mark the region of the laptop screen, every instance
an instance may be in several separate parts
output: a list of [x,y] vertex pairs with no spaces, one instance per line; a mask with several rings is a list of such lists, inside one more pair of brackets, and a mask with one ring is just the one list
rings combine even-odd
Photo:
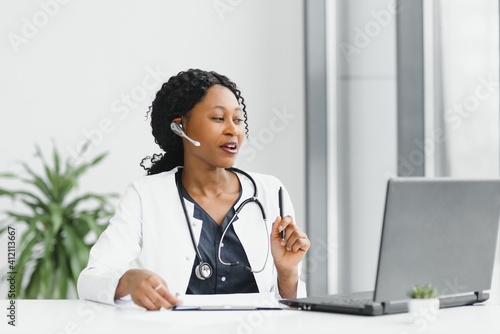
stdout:
[[425,178],[415,177],[413,178],[396,178],[388,181],[387,195],[374,299],[379,302],[397,301],[407,299],[409,290],[415,285],[432,284],[438,291],[440,296],[453,295],[489,290],[491,286],[500,212],[500,179],[487,179]]

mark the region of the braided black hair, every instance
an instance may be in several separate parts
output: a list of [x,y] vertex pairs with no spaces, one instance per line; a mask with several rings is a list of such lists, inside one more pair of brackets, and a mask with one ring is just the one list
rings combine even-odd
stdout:
[[[183,116],[191,110],[195,105],[201,101],[206,94],[209,88],[214,85],[221,85],[232,91],[242,108],[245,126],[245,132],[248,137],[248,128],[246,106],[240,92],[235,83],[225,76],[212,71],[209,72],[198,69],[188,69],[190,70],[180,72],[162,85],[150,107],[148,113],[150,112],[152,132],[156,142],[165,153],[161,154],[154,154],[153,157],[148,156],[141,161],[140,165],[146,170],[148,175],[156,174],[173,169],[178,166],[183,166],[183,158],[184,153],[182,139],[171,131],[170,126],[172,120]],[[144,166],[149,159],[150,166]]]

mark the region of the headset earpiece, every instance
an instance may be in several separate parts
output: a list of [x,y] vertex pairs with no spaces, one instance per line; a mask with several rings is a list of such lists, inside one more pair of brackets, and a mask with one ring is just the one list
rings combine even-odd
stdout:
[[201,145],[200,142],[194,140],[187,136],[183,129],[181,124],[175,122],[171,122],[170,127],[173,132],[178,135],[185,138],[189,141],[194,145],[196,146],[200,146]]
[[171,122],[170,127],[172,131],[178,135],[182,136],[184,135],[184,131],[183,130],[182,125],[175,122]]

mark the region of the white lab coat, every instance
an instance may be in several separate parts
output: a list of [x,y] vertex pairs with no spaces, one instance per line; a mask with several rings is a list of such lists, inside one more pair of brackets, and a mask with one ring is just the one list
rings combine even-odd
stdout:
[[[130,268],[145,268],[157,274],[164,279],[171,293],[183,295],[187,288],[196,256],[175,183],[176,168],[170,171],[154,175],[142,177],[132,182],[127,188],[110,223],[91,250],[87,267],[82,271],[78,279],[77,289],[80,298],[106,303],[115,304],[114,295],[119,279]],[[264,225],[259,208],[254,202],[245,206],[233,226],[246,252],[251,268],[260,269],[265,261],[268,248]],[[288,194],[279,180],[272,176],[254,173],[249,173],[257,183],[258,196],[267,215],[267,223],[269,234],[275,218],[279,215],[278,200],[278,190],[280,186],[284,188],[284,214],[294,216],[293,207]],[[260,292],[272,292],[278,299],[277,274],[270,250],[264,272],[253,274]],[[193,217],[194,206],[191,202],[185,201],[186,206],[195,237],[198,243],[202,227],[202,221]],[[237,206],[244,200],[253,196],[254,189],[250,180],[237,172],[243,191]],[[299,278],[297,296],[303,298],[306,294],[305,283]]]

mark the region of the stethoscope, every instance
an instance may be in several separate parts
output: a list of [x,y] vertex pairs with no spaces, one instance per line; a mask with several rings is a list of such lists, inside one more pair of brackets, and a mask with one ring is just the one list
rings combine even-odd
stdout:
[[[223,231],[218,248],[218,259],[221,264],[228,266],[238,265],[239,261],[226,262],[221,259],[221,250],[225,234],[245,205],[253,202],[259,206],[266,230],[267,244],[267,252],[265,261],[261,269],[257,270],[253,270],[250,266],[245,266],[244,269],[253,273],[259,273],[263,271],[268,260],[270,243],[265,211],[263,206],[258,198],[257,186],[253,178],[247,173],[235,167],[227,168],[227,170],[240,173],[250,180],[254,188],[254,192],[253,196],[245,200],[236,208],[233,216]],[[213,270],[209,263],[204,261],[197,245],[185,204],[179,184],[180,180],[180,173],[177,171],[175,179],[180,201],[183,209],[187,224],[189,228],[191,238],[199,263],[195,268],[195,274],[198,279],[203,280],[207,279],[212,276]]]

